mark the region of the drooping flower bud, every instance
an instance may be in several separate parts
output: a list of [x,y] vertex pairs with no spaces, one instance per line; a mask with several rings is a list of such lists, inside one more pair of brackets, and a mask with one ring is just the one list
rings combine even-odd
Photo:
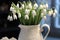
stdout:
[[12,16],[8,15],[7,20],[12,21],[13,21],[13,20]]
[[19,4],[17,2],[17,6],[19,9]]
[[38,8],[38,4],[36,2],[34,5],[34,9],[37,9]]
[[21,7],[24,9],[24,5],[23,3]]
[[48,8],[48,4],[46,2],[46,8]]
[[25,14],[28,15],[29,15],[30,11],[29,9],[25,9]]
[[12,7],[10,7],[10,11],[14,11],[14,8]]
[[25,15],[25,19],[29,20],[29,16],[27,15]]
[[8,21],[13,21],[13,18],[14,17],[10,16],[10,20]]
[[43,5],[41,3],[40,8],[41,9],[43,9]]
[[32,10],[32,13],[33,17],[36,16],[36,11],[34,10]]
[[13,19],[16,20],[17,20],[17,18],[16,14],[13,14]]
[[21,18],[21,13],[18,13],[18,18]]
[[32,4],[30,2],[27,7],[30,9],[32,9]]
[[46,16],[42,17],[46,20],[47,19]]
[[49,17],[50,16],[53,14],[53,10],[50,10],[48,13]]
[[56,13],[53,13],[53,17],[57,16],[56,15]]

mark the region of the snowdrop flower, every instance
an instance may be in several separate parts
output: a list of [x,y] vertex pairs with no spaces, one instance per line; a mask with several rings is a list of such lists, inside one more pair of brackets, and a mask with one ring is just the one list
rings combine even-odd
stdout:
[[10,20],[8,21],[13,21],[13,18],[14,17],[10,16]]
[[53,12],[52,8],[51,10],[50,10],[52,14]]
[[21,13],[18,13],[18,18],[21,18]]
[[44,9],[41,11],[46,14],[46,11],[48,10]]
[[29,15],[30,11],[29,9],[25,9],[25,14],[28,15]]
[[44,17],[45,21],[47,19],[45,15]]
[[57,12],[56,8],[53,13],[53,17],[55,17]]
[[10,15],[8,15],[7,20],[10,20]]
[[34,9],[37,9],[38,8],[38,4],[36,2],[34,5]]
[[44,15],[44,13],[41,13],[41,17],[45,16]]
[[9,39],[11,40],[17,40],[17,39],[13,37],[11,38]]
[[27,15],[25,15],[25,19],[29,20],[29,16]]
[[16,13],[16,10],[12,7],[10,7],[10,11],[13,11],[11,12]]
[[57,13],[57,10],[55,8],[54,12]]
[[30,9],[32,9],[32,4],[30,2],[28,5],[29,10]]
[[48,13],[50,17],[52,15],[53,14],[49,11]]
[[33,17],[36,16],[36,11],[34,10],[32,10],[32,13]]
[[3,37],[1,40],[9,40],[7,37]]
[[13,19],[15,20],[16,19],[17,21],[17,17],[16,14],[13,14]]
[[14,8],[12,7],[10,7],[10,11],[14,11]]
[[23,3],[21,7],[24,9],[24,5]]
[[51,10],[48,12],[48,13],[50,17],[53,13],[53,10]]
[[48,8],[48,4],[46,2],[46,8]]
[[13,21],[13,20],[12,16],[8,15],[7,20],[12,21]]
[[53,15],[52,14],[51,11],[48,12],[49,16]]
[[56,15],[56,13],[53,13],[53,17],[57,16]]
[[17,6],[19,9],[19,4],[17,2]]
[[42,10],[44,8],[42,4],[41,3],[40,7]]

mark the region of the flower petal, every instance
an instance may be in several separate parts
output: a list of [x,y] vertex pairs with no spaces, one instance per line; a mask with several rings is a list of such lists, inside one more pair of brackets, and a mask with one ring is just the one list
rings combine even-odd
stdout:
[[38,4],[36,2],[34,5],[34,9],[37,9],[38,8]]
[[29,16],[27,15],[25,15],[25,19],[29,20]]

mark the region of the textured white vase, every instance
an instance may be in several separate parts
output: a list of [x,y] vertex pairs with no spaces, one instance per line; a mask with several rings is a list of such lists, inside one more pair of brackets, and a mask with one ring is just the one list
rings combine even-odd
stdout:
[[[21,29],[21,31],[19,35],[18,40],[45,40],[49,33],[50,29],[48,25],[46,24],[44,24],[40,29],[40,25],[19,25],[19,26]],[[48,29],[48,31],[45,37],[43,38],[41,31],[42,28],[43,30],[43,27],[47,27]]]

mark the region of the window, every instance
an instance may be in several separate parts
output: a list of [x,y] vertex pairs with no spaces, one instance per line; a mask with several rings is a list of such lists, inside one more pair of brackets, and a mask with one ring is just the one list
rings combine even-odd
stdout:
[[45,2],[47,2],[49,6],[50,9],[51,4],[51,0],[36,0],[36,1],[38,4],[39,6],[41,2],[47,3]]
[[58,12],[56,17],[55,20],[55,26],[56,28],[60,28],[60,0],[55,0],[56,3],[55,6]]

